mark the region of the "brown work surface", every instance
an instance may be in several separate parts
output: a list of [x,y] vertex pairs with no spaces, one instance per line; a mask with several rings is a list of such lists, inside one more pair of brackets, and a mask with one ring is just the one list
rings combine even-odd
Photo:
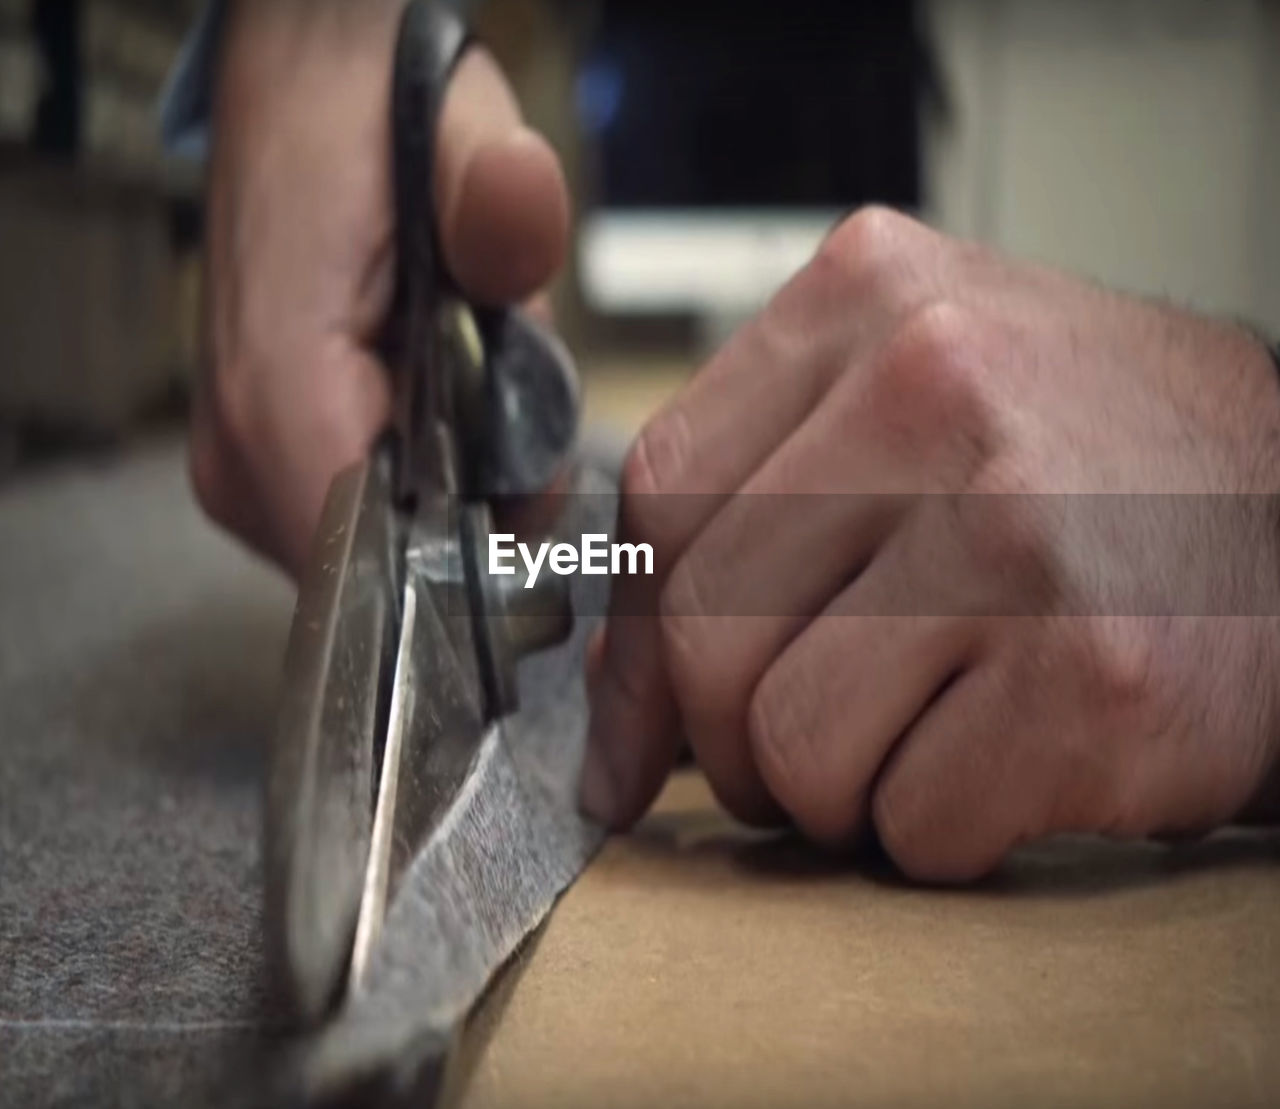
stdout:
[[911,889],[880,865],[838,866],[792,841],[754,836],[715,814],[701,781],[686,775],[670,787],[657,813],[632,837],[615,840],[556,910],[549,924],[494,987],[457,1052],[448,1101],[468,1109],[495,1106],[1010,1106],[1049,1105],[1272,1106],[1280,1104],[1280,835],[1232,833],[1175,848],[1061,842],[1025,851],[983,888],[960,892]]

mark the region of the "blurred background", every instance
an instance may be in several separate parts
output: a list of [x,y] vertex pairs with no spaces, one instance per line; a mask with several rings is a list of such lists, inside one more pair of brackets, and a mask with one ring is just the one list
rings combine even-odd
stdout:
[[[510,73],[531,120],[551,137],[568,167],[581,221],[572,266],[555,292],[559,322],[585,370],[592,425],[625,438],[725,335],[805,261],[829,226],[852,207],[874,200],[917,212],[945,229],[1121,286],[1280,329],[1280,3],[1262,0],[720,0],[473,0],[468,12]],[[200,166],[160,150],[156,103],[200,0],[0,0],[0,475],[66,450],[111,446],[141,434],[178,427],[198,364]]]

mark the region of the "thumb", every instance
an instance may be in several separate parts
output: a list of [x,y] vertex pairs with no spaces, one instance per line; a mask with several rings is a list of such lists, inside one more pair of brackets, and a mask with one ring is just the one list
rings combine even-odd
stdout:
[[519,108],[494,59],[483,49],[471,48],[459,64],[443,104],[437,147],[435,191],[445,260],[451,274],[467,294],[480,302],[496,305],[526,300],[548,283],[563,264],[567,250],[570,217],[567,188],[558,159],[546,140],[522,124]]

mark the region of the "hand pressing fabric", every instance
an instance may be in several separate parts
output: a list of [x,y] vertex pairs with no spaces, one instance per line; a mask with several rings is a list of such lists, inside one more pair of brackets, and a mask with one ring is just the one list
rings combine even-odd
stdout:
[[1156,303],[1123,297],[938,234],[903,216],[871,208],[845,221],[806,268],[645,428],[624,469],[623,538],[655,546],[659,575],[616,580],[606,633],[588,661],[594,722],[582,793],[586,809],[615,828],[629,827],[653,800],[686,738],[724,805],[749,823],[789,820],[822,844],[849,845],[873,828],[894,860],[916,879],[959,882],[985,874],[1018,842],[1067,830],[1129,836],[1196,833],[1239,818],[1276,816],[1266,785],[1276,769],[1280,703],[1280,390],[1268,351],[1245,332]]

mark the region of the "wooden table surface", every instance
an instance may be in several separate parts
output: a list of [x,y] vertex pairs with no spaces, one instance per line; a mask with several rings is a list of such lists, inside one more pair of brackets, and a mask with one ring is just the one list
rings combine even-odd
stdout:
[[1066,841],[1024,851],[991,883],[962,893],[924,890],[903,885],[881,864],[835,864],[795,842],[746,832],[719,815],[700,779],[688,775],[673,782],[656,813],[631,837],[613,840],[494,989],[471,1023],[451,1075],[450,1103],[459,1106],[882,1106],[1273,1106],[1280,1103],[1280,834],[1229,832],[1203,843],[1169,847]]

